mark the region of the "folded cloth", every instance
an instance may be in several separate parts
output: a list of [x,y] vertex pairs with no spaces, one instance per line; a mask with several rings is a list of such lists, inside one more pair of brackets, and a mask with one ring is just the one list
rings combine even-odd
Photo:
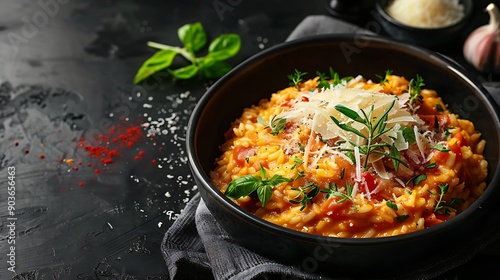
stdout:
[[[196,194],[187,205],[178,218],[165,234],[161,248],[171,279],[330,279],[340,279],[332,275],[328,277],[304,272],[297,267],[288,266],[259,255],[241,246],[220,227],[205,205],[199,194]],[[431,279],[444,273],[466,262],[483,249],[491,245],[496,240],[500,240],[500,225],[480,233],[480,236],[467,244],[461,244],[458,252],[445,258],[441,258],[423,267],[411,271],[406,275],[398,275],[396,279]],[[330,33],[345,33],[368,32],[350,24],[325,16],[311,16],[304,19],[290,35],[287,40],[291,40],[306,36]],[[500,103],[500,84],[494,83],[489,83],[484,85],[496,100]]]

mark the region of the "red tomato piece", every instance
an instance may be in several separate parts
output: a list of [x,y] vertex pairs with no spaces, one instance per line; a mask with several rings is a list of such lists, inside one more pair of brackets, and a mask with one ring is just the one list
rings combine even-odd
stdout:
[[233,158],[236,163],[238,167],[243,167],[247,161],[248,157],[256,155],[255,154],[255,149],[252,147],[246,147],[239,145],[240,146],[236,146],[233,150]]

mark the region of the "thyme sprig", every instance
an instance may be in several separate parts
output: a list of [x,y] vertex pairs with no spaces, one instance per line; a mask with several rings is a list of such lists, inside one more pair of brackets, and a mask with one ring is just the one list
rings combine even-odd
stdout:
[[326,193],[326,198],[329,198],[333,196],[339,197],[343,198],[336,203],[342,203],[346,201],[347,200],[353,200],[352,195],[352,186],[348,183],[350,182],[346,182],[346,191],[345,193],[338,190],[337,184],[333,183],[329,184],[327,188],[321,190],[321,192]]
[[450,207],[451,208],[455,208],[459,205],[465,202],[465,200],[461,198],[452,198],[450,203],[449,204],[443,199],[445,194],[448,192],[449,188],[449,184],[445,183],[447,184],[442,184],[438,185],[440,191],[439,193],[428,190],[429,193],[433,195],[439,195],[439,198],[438,198],[433,212],[443,215],[450,215],[451,213]]
[[298,88],[299,84],[303,81],[303,78],[302,77],[308,73],[306,72],[302,72],[296,69],[295,69],[294,73],[288,75],[288,78],[290,81],[289,85]]
[[388,69],[385,71],[385,75],[383,77],[379,75],[375,75],[381,80],[380,83],[382,85],[384,85],[387,81],[388,83],[388,76],[391,75],[392,75],[393,71],[394,70]]
[[[407,167],[407,163],[402,160],[399,152],[396,147],[387,143],[377,143],[380,137],[391,130],[391,128],[386,128],[386,123],[389,111],[392,109],[396,101],[395,99],[385,110],[381,116],[378,119],[373,116],[374,106],[372,105],[368,114],[361,108],[362,117],[355,111],[341,104],[336,105],[335,109],[343,114],[353,121],[363,124],[368,129],[368,135],[366,135],[359,130],[348,124],[341,122],[333,116],[329,116],[338,127],[348,132],[351,132],[366,140],[366,144],[358,146],[360,153],[365,156],[363,167],[366,169],[368,166],[368,162],[369,156],[373,153],[380,154],[391,159],[397,173],[399,164],[403,164]],[[341,149],[340,150],[353,153],[354,149]],[[383,150],[384,147],[389,147],[390,153]],[[353,146],[357,146],[354,142],[349,142]]]
[[279,118],[275,116],[273,116],[271,120],[267,123],[262,117],[258,116],[257,119],[258,122],[266,126],[267,127],[271,128],[271,130],[270,134],[274,136],[278,135],[281,132],[286,128],[286,122],[287,122],[286,118]]
[[320,189],[320,187],[316,184],[314,182],[310,182],[304,186],[297,188],[290,188],[293,190],[299,191],[299,193],[295,196],[293,200],[290,200],[291,203],[296,204],[301,204],[300,212],[301,211],[309,204],[312,203],[312,199],[319,193]]
[[411,79],[409,83],[409,87],[408,91],[410,95],[409,105],[411,109],[415,110],[415,104],[418,100],[418,102],[422,102],[421,88],[426,85],[425,84],[423,78],[419,75],[417,74],[415,79]]
[[329,89],[331,86],[330,82],[328,81],[329,79],[329,77],[324,73],[317,71],[316,73],[319,79],[318,80],[317,88],[322,89]]

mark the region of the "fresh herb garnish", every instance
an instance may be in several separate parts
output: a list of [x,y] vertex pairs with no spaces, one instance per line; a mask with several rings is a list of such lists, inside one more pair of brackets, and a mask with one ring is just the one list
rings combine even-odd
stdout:
[[327,188],[321,190],[321,192],[326,193],[326,198],[329,198],[333,196],[339,197],[343,198],[336,203],[340,203],[339,204],[344,202],[347,200],[353,200],[352,195],[352,187],[347,181],[346,184],[346,193],[340,192],[338,189],[337,185],[334,183],[329,184]]
[[269,123],[264,120],[259,116],[258,115],[257,120],[258,122],[270,128],[271,128],[271,130],[270,134],[274,136],[278,135],[281,132],[286,128],[286,118],[277,118],[275,115],[269,122]]
[[465,200],[461,198],[452,198],[450,203],[448,205],[443,199],[445,194],[448,192],[449,188],[449,184],[445,183],[447,184],[442,184],[438,185],[439,189],[440,189],[440,193],[429,191],[428,192],[433,195],[439,195],[439,199],[437,201],[433,212],[443,215],[450,215],[451,213],[450,207],[451,208],[455,208],[461,204],[465,202]]
[[294,164],[291,168],[291,170],[295,169],[297,166],[298,165],[304,164],[303,163],[303,162],[299,157],[295,156],[294,156],[293,160]]
[[296,178],[295,176],[294,180],[297,180],[303,177],[305,177],[305,172],[301,170],[300,169],[297,173]]
[[438,165],[437,164],[436,162],[434,162],[427,164],[425,167],[425,168],[430,169],[434,168]]
[[300,192],[295,196],[293,200],[290,200],[291,203],[296,204],[301,204],[301,206],[300,211],[301,211],[306,207],[308,203],[312,203],[312,199],[318,194],[320,190],[319,186],[312,182],[309,183],[302,187],[296,188],[291,188],[292,190],[296,190]]
[[416,175],[411,178],[407,181],[405,185],[409,185],[412,181],[414,185],[414,186],[418,185],[420,182],[427,179],[427,176],[424,174],[419,174],[421,175]]
[[266,169],[260,163],[260,177],[251,175],[244,176],[231,181],[225,193],[226,196],[231,198],[236,199],[247,196],[253,193],[253,192],[257,192],[257,196],[261,203],[263,208],[270,199],[272,192],[273,187],[277,186],[282,183],[287,182],[291,182],[294,180],[275,174],[268,180]]
[[409,83],[409,87],[408,91],[410,95],[410,97],[409,104],[410,108],[415,109],[415,102],[422,102],[421,88],[426,85],[425,84],[422,77],[421,76],[417,74],[415,79],[411,79]]
[[443,140],[449,139],[448,138],[451,134],[451,130],[455,129],[453,128],[455,127],[445,126],[444,129],[442,137]]
[[397,211],[398,209],[398,208],[397,204],[393,202],[388,200],[387,202],[386,200],[386,205],[391,208]]
[[[186,24],[178,29],[178,36],[185,47],[172,46],[154,42],[147,42],[148,46],[159,50],[154,55],[145,61],[136,74],[133,82],[137,84],[157,72],[165,69],[174,77],[178,79],[189,79],[193,77],[198,73],[207,78],[218,78],[225,75],[232,67],[224,61],[235,55],[239,52],[241,44],[240,36],[236,34],[223,34],[217,37],[210,43],[207,55],[202,57],[196,57],[196,52],[200,51],[206,44],[208,40],[207,35],[201,23],[198,22],[190,24]],[[176,69],[169,69],[177,55],[181,55],[192,64]]]
[[383,85],[387,82],[388,82],[388,76],[392,74],[393,72],[393,70],[389,69],[388,68],[385,72],[385,73],[384,77],[380,76],[381,75],[376,75],[380,80],[381,78],[380,84]]
[[289,74],[288,77],[288,78],[290,81],[289,85],[291,86],[295,86],[293,87],[298,88],[299,85],[302,81],[302,77],[308,73],[306,72],[302,72],[296,69],[295,68],[295,72],[293,74]]
[[431,150],[437,150],[441,152],[449,152],[450,150],[442,145],[440,144],[436,144],[435,146],[431,147]]
[[449,205],[450,207],[455,208],[459,205],[464,203],[465,201],[464,199],[460,198],[452,198],[452,199]]
[[408,127],[403,127],[402,130],[403,137],[408,143],[410,145],[416,142],[416,140],[415,133],[413,129]]
[[334,71],[332,67],[329,67],[329,72],[332,80],[332,84],[335,86],[343,83],[344,82],[348,82],[353,78],[352,76],[348,76],[341,78],[340,79],[340,75],[335,71]]
[[[439,198],[434,208],[434,212],[437,212],[441,214],[448,215],[450,214],[450,211],[444,204],[447,202],[443,200],[444,195],[446,194],[449,188],[449,184],[441,184],[437,186],[440,188]],[[436,195],[438,194],[436,192],[432,192],[429,191],[431,194]]]
[[410,215],[400,215],[402,216],[398,216],[395,218],[398,222],[402,222],[410,217]]
[[[351,126],[347,123],[340,122],[339,120],[332,116],[330,117],[338,127],[346,131],[351,132],[366,140],[366,144],[358,146],[360,153],[365,154],[364,168],[366,169],[368,164],[368,160],[371,153],[377,153],[385,156],[396,162],[395,166],[396,170],[400,163],[406,166],[409,166],[401,159],[399,151],[395,147],[391,149],[391,145],[384,143],[376,143],[382,135],[391,130],[391,128],[386,128],[386,123],[389,111],[392,109],[396,101],[394,100],[385,110],[381,116],[377,119],[372,116],[374,108],[373,104],[368,114],[362,109],[361,110],[362,116],[353,110],[341,104],[336,105],[335,109],[354,121],[362,124],[368,129],[368,135],[363,134],[361,131]],[[389,154],[379,148],[388,147],[392,150]],[[342,149],[343,151],[350,152],[354,151],[350,149]],[[353,142],[351,145],[356,146]]]
[[330,88],[331,85],[329,81],[328,82],[329,77],[325,74],[321,72],[317,71],[316,73],[319,78],[317,88],[322,89],[326,89]]

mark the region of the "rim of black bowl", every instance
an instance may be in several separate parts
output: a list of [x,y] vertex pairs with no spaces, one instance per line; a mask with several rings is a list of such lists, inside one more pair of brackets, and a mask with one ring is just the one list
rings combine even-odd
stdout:
[[462,18],[456,22],[452,24],[441,27],[416,27],[405,24],[397,20],[391,16],[386,12],[385,8],[389,2],[394,0],[378,0],[376,3],[376,9],[379,15],[383,17],[387,21],[399,27],[407,29],[413,31],[437,31],[449,29],[452,29],[462,24],[469,19],[472,13],[473,9],[474,1],[472,0],[464,0],[460,2],[467,2],[468,8],[467,10],[465,5],[464,9],[464,14]]
[[[398,243],[410,239],[417,239],[436,234],[448,228],[453,228],[474,214],[495,190],[494,186],[500,182],[500,169],[495,170],[491,177],[488,175],[489,181],[485,191],[479,198],[460,214],[445,222],[419,231],[393,236],[370,238],[347,238],[323,236],[301,232],[280,226],[260,218],[234,203],[217,189],[203,169],[196,155],[195,146],[195,135],[198,119],[205,106],[220,86],[254,63],[269,56],[297,45],[314,44],[335,40],[341,41],[350,40],[370,40],[385,44],[395,45],[413,52],[431,56],[463,78],[466,82],[473,86],[478,94],[483,98],[491,115],[495,118],[496,126],[500,128],[499,108],[493,99],[479,81],[456,62],[437,53],[424,48],[410,45],[377,36],[356,34],[330,34],[313,36],[282,43],[260,52],[250,57],[238,65],[212,85],[202,96],[195,107],[189,120],[186,136],[186,145],[189,163],[193,175],[201,179],[207,192],[235,214],[242,216],[244,220],[252,225],[275,234],[313,243],[322,242],[329,242],[333,239],[337,243],[342,243],[346,245],[362,246],[384,242]],[[497,157],[500,161],[500,151]]]

